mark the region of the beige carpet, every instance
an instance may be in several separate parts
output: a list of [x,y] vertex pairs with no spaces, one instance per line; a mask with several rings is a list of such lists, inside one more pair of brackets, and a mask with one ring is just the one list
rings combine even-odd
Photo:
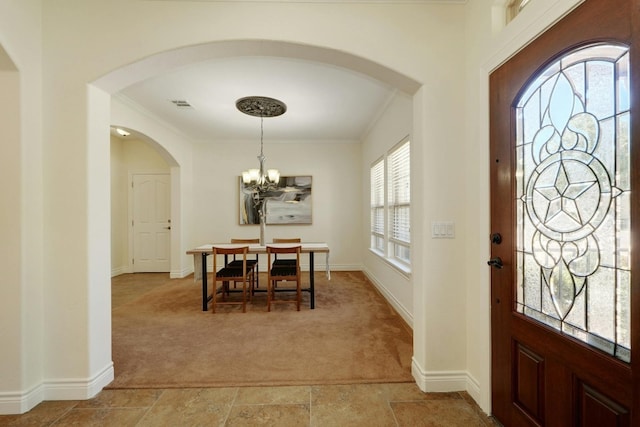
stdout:
[[[125,289],[113,310],[113,359],[115,366],[115,380],[108,388],[146,388],[337,384],[414,381],[410,373],[412,349],[412,336],[405,323],[390,307],[361,272],[333,272],[330,282],[321,274],[316,274],[316,309],[310,311],[306,292],[301,312],[296,312],[294,304],[280,305],[266,313],[266,295],[257,295],[246,313],[240,312],[240,307],[226,306],[216,314],[201,311],[201,286],[191,278],[158,280],[158,275],[136,274],[114,277],[114,289]],[[158,283],[137,297],[130,287],[143,286],[150,278]],[[128,288],[134,295],[126,298]]]

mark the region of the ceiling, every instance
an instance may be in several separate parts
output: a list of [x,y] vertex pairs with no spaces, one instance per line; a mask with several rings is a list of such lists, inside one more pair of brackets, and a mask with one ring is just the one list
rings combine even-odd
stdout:
[[[116,95],[125,102],[148,113],[194,140],[255,140],[260,134],[260,118],[241,113],[235,106],[236,99],[248,96],[265,96],[279,99],[287,105],[287,112],[281,116],[264,119],[264,141],[358,141],[364,136],[396,92],[395,88],[365,75],[343,68],[313,61],[268,56],[240,56],[214,59],[189,65],[137,83],[126,88]],[[178,107],[173,101],[187,101],[188,107]]]

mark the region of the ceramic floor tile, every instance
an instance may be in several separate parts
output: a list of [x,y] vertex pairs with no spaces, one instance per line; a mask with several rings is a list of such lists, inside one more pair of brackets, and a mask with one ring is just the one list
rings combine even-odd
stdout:
[[234,406],[225,425],[229,427],[236,426],[303,426],[308,426],[310,418],[309,404],[279,404],[277,405],[242,405]]
[[465,391],[458,392],[462,398],[470,405],[482,420],[487,427],[498,427],[503,426],[493,418],[484,413],[472,397]]
[[426,400],[439,400],[458,399],[462,399],[461,395],[457,392],[441,393],[426,393],[420,390],[416,383],[391,383],[384,385],[385,393],[386,396],[389,401],[403,401]]
[[0,415],[0,426],[46,426],[51,424],[77,405],[78,401],[46,401],[41,403],[25,414],[19,415]]
[[133,427],[137,425],[139,421],[147,410],[146,408],[99,408],[97,409],[73,409],[68,412],[52,425],[57,427],[62,426],[90,426],[113,427]]
[[311,404],[311,426],[342,426],[346,425],[353,426],[396,426],[393,413],[385,397],[384,386],[375,384],[367,385],[354,385],[320,386],[312,387]]
[[235,405],[258,404],[309,404],[311,387],[309,386],[285,386],[283,387],[248,387],[240,388],[234,403]]
[[173,389],[165,390],[152,408],[150,408],[138,425],[143,426],[217,426],[223,426],[231,409],[233,401],[237,393],[237,388],[211,388],[209,389]]
[[148,407],[152,406],[162,394],[162,390],[154,390],[148,389],[136,390],[111,390],[107,389],[102,391],[95,397],[89,400],[79,402],[76,408],[99,408],[120,407],[118,408]]
[[414,427],[422,426],[427,427],[485,427],[485,423],[479,414],[467,403],[462,399],[454,400],[432,400],[409,402],[392,402],[391,405],[399,426]]
[[439,393],[424,393],[413,383],[376,384],[226,388],[146,390],[105,390],[93,399],[82,401],[43,402],[27,414],[0,416],[0,426],[62,426],[66,425],[91,426],[239,426],[268,425],[277,426],[385,426],[396,427],[400,426],[493,427],[500,425],[483,413],[467,392]]
[[312,405],[333,404],[343,402],[347,402],[364,401],[370,403],[376,403],[386,399],[385,394],[385,385],[381,384],[352,384],[350,385],[334,385],[312,386],[311,391]]

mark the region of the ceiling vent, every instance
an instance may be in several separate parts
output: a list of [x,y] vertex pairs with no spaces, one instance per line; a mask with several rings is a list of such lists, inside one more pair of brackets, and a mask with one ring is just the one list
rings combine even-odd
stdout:
[[171,101],[176,107],[181,108],[192,108],[191,104],[188,101],[184,100],[171,100]]

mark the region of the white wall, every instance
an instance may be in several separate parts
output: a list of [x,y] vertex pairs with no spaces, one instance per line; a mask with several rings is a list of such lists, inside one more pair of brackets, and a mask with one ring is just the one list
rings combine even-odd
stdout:
[[[264,147],[267,167],[279,169],[282,176],[312,175],[312,207],[313,223],[309,225],[266,225],[265,239],[268,243],[273,237],[299,237],[306,241],[327,242],[331,248],[330,263],[334,270],[361,270],[361,222],[360,209],[362,185],[361,181],[360,144],[344,142],[315,143],[308,141],[282,143],[265,140]],[[198,144],[194,149],[194,191],[199,195],[194,200],[192,215],[194,227],[198,231],[194,236],[192,247],[214,242],[225,242],[232,238],[259,238],[259,225],[239,225],[239,177],[243,169],[258,167],[259,142],[253,141],[214,142]],[[315,258],[315,265],[323,269],[325,260],[323,256]],[[307,268],[307,257],[303,261],[303,268]]]
[[42,367],[44,360],[42,340],[43,305],[43,252],[42,235],[43,231],[42,194],[42,108],[41,97],[42,85],[41,6],[38,0],[0,2],[0,111],[0,119],[3,136],[0,145],[0,193],[2,197],[2,220],[0,224],[0,265],[2,272],[0,283],[0,370],[0,396],[9,396],[0,400],[0,412],[26,410],[42,400],[41,386],[43,375]]
[[[0,70],[0,91],[2,98],[0,105],[0,129],[3,129],[3,140],[0,158],[0,194],[2,194],[2,211],[0,215],[0,260],[2,260],[2,283],[0,290],[0,324],[6,327],[0,328],[0,337],[9,344],[2,353],[2,359],[7,361],[7,365],[20,366],[22,346],[19,333],[22,323],[21,315],[26,308],[21,305],[20,290],[24,284],[22,280],[23,245],[21,208],[23,196],[21,191],[23,164],[15,159],[22,159],[20,125],[20,95],[19,74],[9,59],[5,52],[0,50],[0,54],[6,67]],[[0,378],[5,378],[6,386],[20,387],[20,377],[9,374],[5,377],[0,370]],[[7,326],[14,322],[18,327],[12,332]]]
[[463,229],[467,237],[463,256],[465,260],[466,306],[467,319],[466,326],[466,366],[473,383],[472,394],[485,411],[490,412],[491,405],[490,336],[490,272],[486,264],[490,256],[490,224],[489,151],[488,104],[489,100],[488,77],[490,72],[522,48],[530,41],[579,4],[583,0],[534,0],[507,26],[503,11],[506,0],[480,0],[468,3],[466,13],[467,36],[466,41],[466,100],[464,108],[466,117],[465,136],[462,142],[464,152],[463,163],[465,185],[467,189],[465,199],[466,210],[463,217]]
[[[361,167],[362,191],[360,196],[362,202],[360,214],[362,238],[359,246],[366,249],[361,253],[365,273],[409,325],[413,325],[413,282],[410,275],[406,275],[374,253],[367,249],[370,245],[371,216],[370,203],[370,171],[371,165],[407,136],[411,139],[413,114],[412,98],[405,94],[398,92],[389,103],[386,109],[364,139],[361,160]],[[420,162],[415,162],[414,169],[422,167]]]
[[127,222],[128,218],[127,175],[127,169],[126,158],[124,152],[125,142],[116,137],[111,136],[110,154],[111,202],[111,275],[114,276],[128,272],[128,231]]

